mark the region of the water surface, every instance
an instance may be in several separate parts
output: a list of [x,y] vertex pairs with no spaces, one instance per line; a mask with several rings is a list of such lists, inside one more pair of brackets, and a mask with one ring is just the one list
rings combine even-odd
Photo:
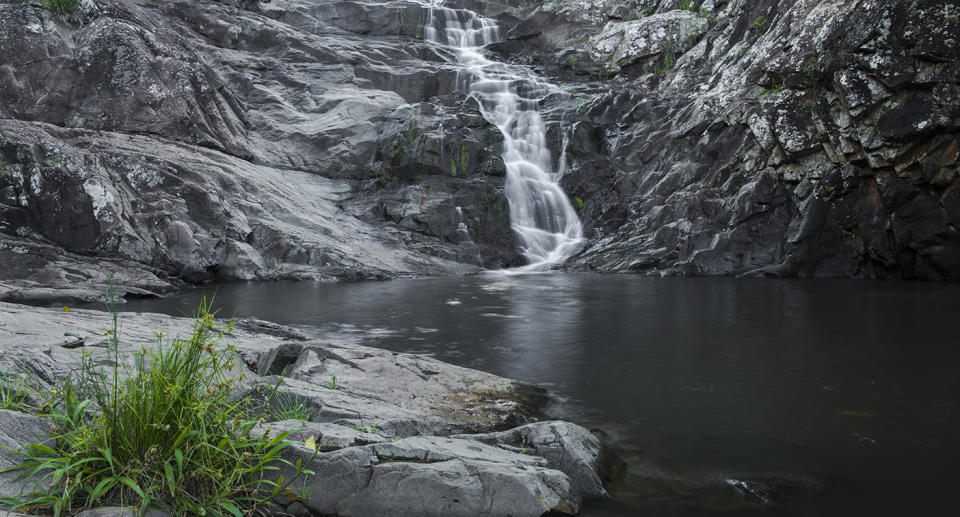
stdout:
[[[718,278],[659,278],[570,274],[490,275],[361,283],[273,283],[220,285],[215,298],[223,313],[322,328],[333,337],[398,351],[425,353],[442,360],[538,384],[550,389],[556,401],[548,411],[602,431],[624,451],[631,467],[617,488],[617,502],[588,505],[584,515],[897,515],[942,513],[956,488],[960,422],[960,349],[957,345],[960,286],[952,284],[817,280],[754,280]],[[161,300],[132,300],[123,310],[191,313],[206,290],[195,290]]]

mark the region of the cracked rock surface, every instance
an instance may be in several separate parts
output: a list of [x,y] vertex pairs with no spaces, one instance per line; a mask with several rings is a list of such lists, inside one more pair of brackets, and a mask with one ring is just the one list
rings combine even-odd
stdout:
[[[539,410],[547,400],[543,389],[486,373],[450,365],[425,356],[397,353],[323,339],[308,329],[290,329],[265,322],[241,321],[220,340],[237,348],[241,389],[254,398],[273,390],[272,404],[283,398],[299,402],[310,415],[309,421],[292,420],[264,423],[255,431],[273,434],[287,431],[296,443],[284,452],[290,461],[310,461],[315,475],[306,479],[303,490],[276,500],[277,509],[292,514],[358,516],[385,514],[404,516],[435,515],[498,515],[537,516],[550,511],[577,514],[583,498],[605,496],[601,480],[610,473],[599,438],[585,429],[569,422],[541,421]],[[79,364],[83,354],[90,354],[94,362],[109,361],[105,330],[112,327],[109,313],[86,310],[65,311],[0,302],[0,370],[40,390],[51,386]],[[141,346],[152,346],[161,332],[167,339],[191,334],[194,320],[147,313],[122,313],[119,340],[121,356],[128,362]],[[50,426],[47,419],[9,411],[0,411],[0,444],[14,448],[45,438]],[[0,490],[9,495],[19,492],[21,485],[12,478],[0,477]],[[0,467],[12,465],[17,454],[0,450]],[[276,472],[290,478],[289,466]]]

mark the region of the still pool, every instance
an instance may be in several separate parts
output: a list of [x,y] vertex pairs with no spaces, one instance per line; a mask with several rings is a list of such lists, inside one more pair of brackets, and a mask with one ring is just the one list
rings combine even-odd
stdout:
[[[547,412],[603,432],[631,465],[615,488],[616,501],[587,505],[583,515],[712,516],[773,515],[939,515],[949,510],[960,479],[960,285],[836,280],[773,280],[713,278],[661,278],[576,274],[488,275],[355,283],[229,283],[216,288],[216,305],[228,314],[323,329],[332,338],[399,351],[429,354],[441,360],[530,382],[551,390],[555,400]],[[121,310],[190,313],[212,288],[185,291],[169,298],[133,300]]]

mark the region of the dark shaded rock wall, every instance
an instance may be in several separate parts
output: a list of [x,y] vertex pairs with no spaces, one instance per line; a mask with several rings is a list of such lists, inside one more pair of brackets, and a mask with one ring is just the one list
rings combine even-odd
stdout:
[[823,0],[697,1],[684,11],[676,1],[619,2],[565,0],[516,10],[520,22],[511,34],[514,40],[497,48],[503,55],[549,70],[578,90],[582,106],[567,122],[571,138],[567,151],[571,172],[562,180],[571,195],[580,199],[592,242],[572,261],[575,267],[611,271],[658,272],[662,274],[761,274],[783,276],[960,279],[960,186],[958,152],[960,137],[960,3],[937,1],[829,1]]
[[[112,278],[132,294],[156,295],[185,282],[244,279],[348,279],[448,273],[521,264],[509,224],[499,135],[457,88],[457,72],[445,50],[421,41],[429,12],[418,2],[275,0],[268,2],[86,0],[74,15],[58,16],[21,1],[0,0],[0,264],[0,299],[91,298]],[[960,20],[958,1],[705,0],[690,2],[588,0],[483,2],[447,2],[500,19],[506,39],[489,50],[504,60],[527,64],[559,86],[542,104],[563,185],[583,217],[590,239],[569,266],[583,269],[671,274],[740,274],[947,279],[960,278],[960,178]]]

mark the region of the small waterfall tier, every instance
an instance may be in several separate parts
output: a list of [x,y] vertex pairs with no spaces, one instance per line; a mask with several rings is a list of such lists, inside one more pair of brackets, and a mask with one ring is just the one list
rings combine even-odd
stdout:
[[546,143],[546,125],[539,111],[541,100],[559,88],[539,80],[526,68],[492,61],[484,55],[484,46],[500,41],[499,27],[494,21],[467,10],[443,8],[440,0],[429,4],[430,12],[424,33],[425,40],[452,48],[462,68],[458,76],[458,86],[479,101],[483,117],[498,128],[504,139],[502,156],[507,173],[505,188],[512,228],[518,236],[528,264],[521,271],[545,270],[564,261],[576,251],[583,239],[582,225],[566,194],[559,185],[560,172],[553,170],[551,155]]

